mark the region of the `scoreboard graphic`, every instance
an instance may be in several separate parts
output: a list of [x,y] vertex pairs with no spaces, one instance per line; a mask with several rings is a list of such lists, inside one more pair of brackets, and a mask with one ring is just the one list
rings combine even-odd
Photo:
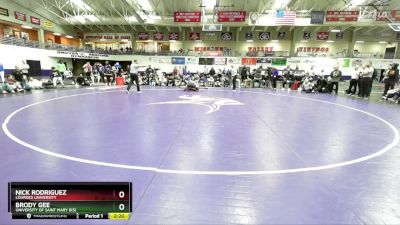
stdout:
[[129,220],[132,210],[132,182],[10,182],[8,185],[8,195],[9,201],[8,210],[11,215],[12,219],[99,219],[122,220]]

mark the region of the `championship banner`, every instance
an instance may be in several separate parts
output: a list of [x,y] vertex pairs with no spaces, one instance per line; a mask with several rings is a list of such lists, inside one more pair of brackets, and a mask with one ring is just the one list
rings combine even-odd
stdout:
[[259,40],[270,40],[270,32],[260,32],[259,35]]
[[253,38],[253,33],[251,32],[246,32],[245,35],[245,39],[248,40],[252,40]]
[[326,20],[326,22],[357,22],[359,17],[360,12],[358,11],[327,11]]
[[303,33],[303,38],[304,40],[308,40],[311,39],[311,32],[307,32],[309,31]]
[[219,11],[218,14],[218,22],[244,22],[246,18],[246,11]]
[[311,19],[310,24],[323,24],[324,22],[325,12],[323,11],[311,11]]
[[221,40],[225,41],[229,41],[232,40],[232,32],[222,32],[221,35]]
[[196,12],[174,12],[174,22],[201,22],[201,12],[200,12],[194,11]]
[[317,32],[317,40],[328,40],[329,38],[329,32]]
[[242,65],[256,65],[257,61],[257,58],[242,58]]
[[278,39],[281,40],[285,39],[286,35],[286,32],[278,32]]
[[336,34],[336,39],[339,40],[343,39],[344,35],[344,32],[339,32],[337,33]]
[[40,19],[36,17],[30,16],[31,23],[33,24],[40,25],[41,23],[40,24]]
[[164,34],[161,32],[156,32],[155,34],[154,32],[153,39],[156,40],[163,40],[164,38]]
[[52,28],[53,26],[53,22],[46,19],[44,19],[44,21],[43,26],[47,28]]
[[149,38],[149,33],[145,32],[139,32],[138,35],[138,39],[141,40],[148,40]]
[[8,9],[0,7],[0,15],[7,16],[9,16],[9,12]]
[[170,32],[168,35],[169,40],[179,40],[180,35],[179,32]]
[[189,40],[200,40],[201,34],[200,36],[200,32],[190,32],[189,35]]
[[22,21],[26,21],[26,14],[15,11],[15,19],[18,20]]

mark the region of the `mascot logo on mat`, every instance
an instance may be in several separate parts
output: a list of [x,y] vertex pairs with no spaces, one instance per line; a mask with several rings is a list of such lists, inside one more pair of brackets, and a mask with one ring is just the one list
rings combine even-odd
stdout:
[[185,95],[178,97],[182,100],[176,101],[168,101],[164,102],[152,103],[149,105],[154,105],[175,104],[189,104],[200,105],[208,107],[210,109],[205,113],[208,114],[215,112],[219,110],[221,106],[236,105],[244,105],[244,104],[235,100],[225,98],[209,97],[197,95],[191,96]]

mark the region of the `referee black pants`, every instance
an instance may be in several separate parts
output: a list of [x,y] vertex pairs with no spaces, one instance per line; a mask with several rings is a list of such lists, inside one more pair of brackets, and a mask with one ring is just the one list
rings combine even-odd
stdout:
[[129,91],[131,87],[133,84],[133,82],[136,82],[137,87],[137,91],[140,91],[140,89],[138,75],[136,73],[132,73],[131,75],[130,73],[130,83],[128,85],[127,90]]

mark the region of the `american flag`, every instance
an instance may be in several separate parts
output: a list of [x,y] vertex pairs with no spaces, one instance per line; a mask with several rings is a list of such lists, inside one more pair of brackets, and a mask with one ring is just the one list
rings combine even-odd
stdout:
[[296,12],[292,11],[286,11],[280,10],[276,12],[276,25],[294,25],[295,23],[296,16]]

